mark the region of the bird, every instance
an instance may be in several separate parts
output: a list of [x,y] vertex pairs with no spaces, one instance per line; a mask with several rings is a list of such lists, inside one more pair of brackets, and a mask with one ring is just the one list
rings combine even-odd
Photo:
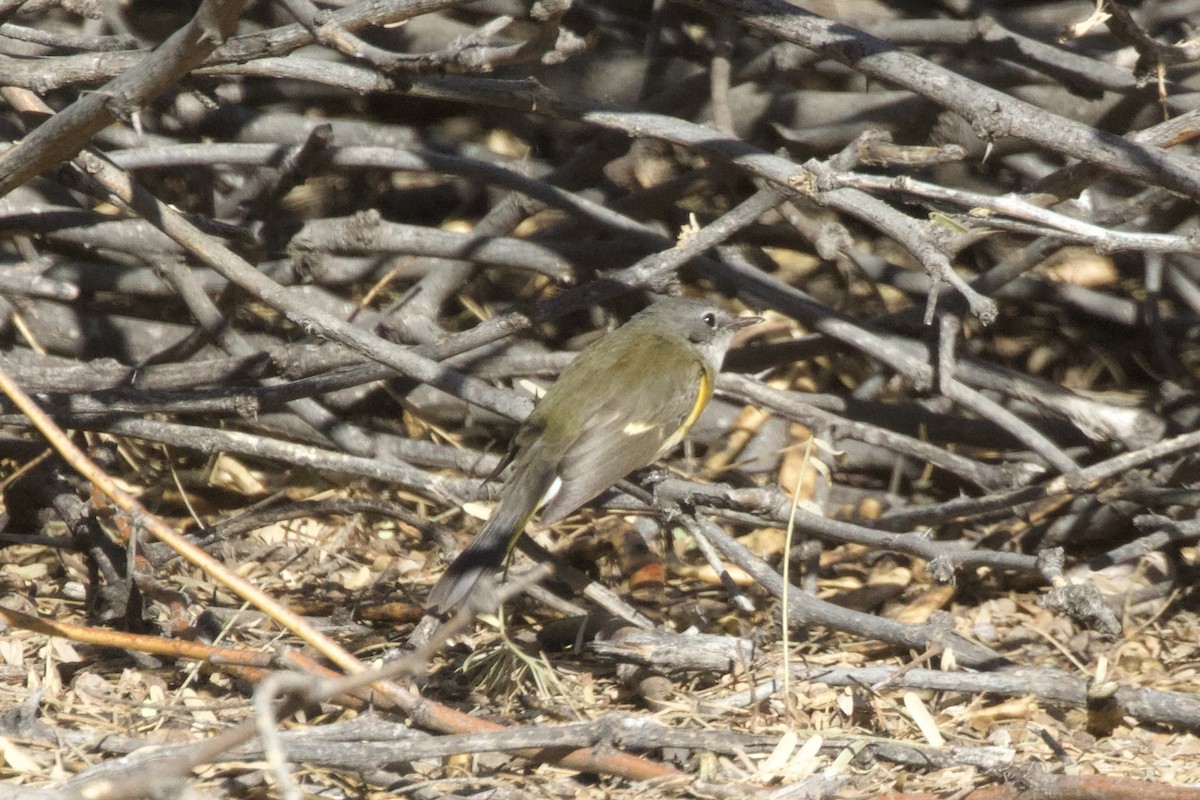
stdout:
[[498,572],[535,512],[547,524],[559,521],[633,471],[657,460],[677,446],[700,416],[712,394],[717,373],[737,331],[761,321],[761,317],[737,316],[708,299],[664,296],[588,346],[564,369],[517,431],[509,451],[493,475],[512,465],[494,510],[481,530],[447,569],[428,596],[428,607],[443,615],[464,602],[483,578]]

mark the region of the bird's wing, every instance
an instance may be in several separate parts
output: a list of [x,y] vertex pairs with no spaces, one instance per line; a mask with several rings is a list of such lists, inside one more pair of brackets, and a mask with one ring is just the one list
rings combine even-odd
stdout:
[[[542,510],[542,519],[548,523],[560,519],[608,488],[632,471],[651,463],[666,445],[677,444],[686,430],[675,435],[684,426],[689,427],[699,415],[711,392],[711,378],[702,362],[691,359],[685,366],[686,382],[680,381],[680,370],[649,370],[640,378],[636,391],[638,397],[655,398],[655,402],[643,402],[633,409],[629,407],[629,387],[598,386],[600,397],[577,437],[566,447],[557,467],[557,473],[562,482],[561,487]],[[687,388],[679,392],[681,383]]]

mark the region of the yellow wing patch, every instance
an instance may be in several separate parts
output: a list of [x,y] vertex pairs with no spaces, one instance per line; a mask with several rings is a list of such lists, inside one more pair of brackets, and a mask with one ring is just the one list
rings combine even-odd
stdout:
[[664,455],[680,443],[698,419],[707,405],[712,395],[714,386],[714,375],[707,365],[701,362],[700,383],[695,402],[693,407],[678,429],[666,440],[658,452],[658,457]]

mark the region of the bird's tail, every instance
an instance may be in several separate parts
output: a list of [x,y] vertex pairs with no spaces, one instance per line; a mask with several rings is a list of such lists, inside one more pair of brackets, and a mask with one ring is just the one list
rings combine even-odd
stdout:
[[552,466],[529,460],[524,464],[520,464],[506,483],[496,507],[481,531],[450,565],[428,596],[428,605],[439,613],[449,612],[466,598],[483,577],[491,574],[500,568],[531,517],[543,503],[554,484],[556,477]]

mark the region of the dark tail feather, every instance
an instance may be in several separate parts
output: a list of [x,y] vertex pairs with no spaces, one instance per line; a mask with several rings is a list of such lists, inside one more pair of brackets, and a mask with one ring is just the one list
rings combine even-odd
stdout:
[[451,564],[428,596],[428,605],[440,614],[449,612],[466,598],[482,578],[495,572],[504,564],[509,552],[529,520],[541,504],[555,477],[553,469],[530,464],[524,468],[518,468],[506,484],[496,508],[482,530]]

